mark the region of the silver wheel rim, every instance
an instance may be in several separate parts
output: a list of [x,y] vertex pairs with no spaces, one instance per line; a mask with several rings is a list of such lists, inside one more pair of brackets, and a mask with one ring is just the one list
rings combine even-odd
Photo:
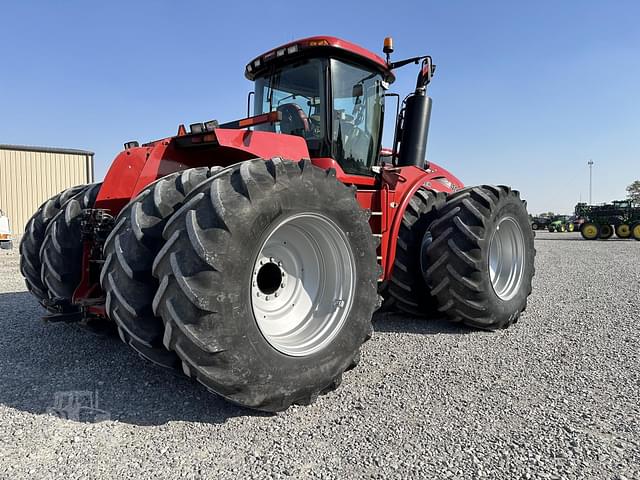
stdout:
[[278,223],[261,246],[252,270],[251,300],[253,315],[262,334],[269,344],[281,353],[293,356],[307,356],[319,351],[329,343],[341,329],[351,309],[355,287],[355,263],[353,254],[345,235],[334,222],[325,216],[317,213],[306,213],[290,216]]
[[492,235],[489,252],[489,266],[490,280],[494,291],[499,298],[506,301],[514,297],[520,289],[524,272],[524,260],[525,256],[524,237],[520,226],[513,217],[508,216],[501,219]]

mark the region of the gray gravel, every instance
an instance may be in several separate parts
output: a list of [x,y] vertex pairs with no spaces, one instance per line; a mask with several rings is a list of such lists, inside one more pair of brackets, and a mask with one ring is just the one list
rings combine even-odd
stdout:
[[[453,327],[440,320],[425,321],[386,314],[377,315],[375,337],[365,346],[360,367],[346,374],[341,388],[308,407],[295,407],[279,415],[258,414],[232,406],[189,381],[158,370],[144,363],[116,338],[98,337],[71,325],[42,323],[42,311],[26,291],[19,275],[17,251],[0,251],[0,474],[0,478],[399,478],[640,478],[640,299],[640,241],[585,242],[576,234],[542,234],[537,234],[537,277],[526,315],[513,328],[493,334]],[[57,392],[89,391],[110,420],[93,423],[99,416],[61,418],[47,412]]]

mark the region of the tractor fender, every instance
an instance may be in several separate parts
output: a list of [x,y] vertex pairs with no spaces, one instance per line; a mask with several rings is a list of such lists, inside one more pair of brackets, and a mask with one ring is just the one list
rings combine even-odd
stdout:
[[151,183],[162,177],[175,172],[195,167],[228,166],[247,159],[279,157],[296,161],[310,157],[304,138],[270,132],[230,129],[216,129],[210,138],[199,139],[199,145],[184,147],[185,139],[190,141],[191,137],[184,135],[158,140],[142,146],[128,149],[118,154],[105,177],[104,182],[97,199],[95,208],[108,210],[115,217],[125,205]]
[[136,147],[122,151],[118,154],[112,163],[104,179],[103,184],[97,196],[94,208],[104,209],[108,210],[115,216],[120,210],[131,198],[135,185],[139,178],[147,161],[149,155],[154,147]]
[[394,195],[390,196],[391,201],[387,207],[388,216],[391,220],[390,228],[386,236],[388,240],[386,244],[384,259],[384,279],[387,280],[391,278],[396,252],[398,235],[404,214],[413,195],[421,188],[437,192],[451,193],[464,187],[461,181],[445,169],[430,162],[428,170],[424,170],[415,166],[400,167],[398,180],[395,184]]

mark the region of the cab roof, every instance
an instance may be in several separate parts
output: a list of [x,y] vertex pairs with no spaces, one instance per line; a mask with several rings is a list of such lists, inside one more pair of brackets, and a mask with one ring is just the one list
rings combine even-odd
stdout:
[[289,64],[292,60],[307,57],[333,57],[353,60],[380,72],[387,82],[391,83],[396,79],[385,59],[354,43],[331,36],[313,36],[288,43],[277,47],[255,58],[247,64],[245,71],[246,78],[253,81],[273,65]]

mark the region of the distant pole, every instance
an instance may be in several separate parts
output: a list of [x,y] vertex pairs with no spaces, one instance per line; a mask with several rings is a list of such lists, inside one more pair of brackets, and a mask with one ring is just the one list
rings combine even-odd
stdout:
[[588,162],[589,170],[589,204],[591,205],[593,204],[592,199],[592,168],[594,164],[594,163],[591,158]]

